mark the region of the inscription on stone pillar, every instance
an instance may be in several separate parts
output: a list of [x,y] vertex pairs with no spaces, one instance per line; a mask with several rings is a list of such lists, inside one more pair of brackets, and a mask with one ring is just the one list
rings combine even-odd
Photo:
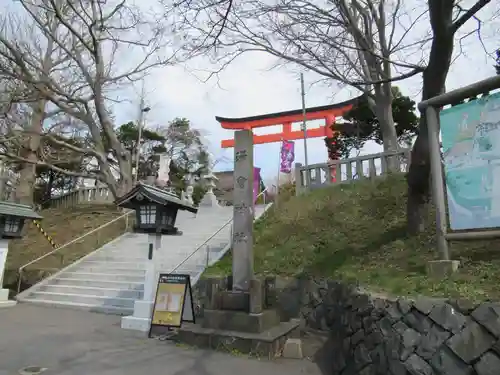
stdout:
[[235,131],[234,164],[234,180],[233,203],[233,262],[232,266],[233,288],[234,291],[243,291],[248,292],[250,288],[250,282],[253,277],[253,237],[252,233],[253,221],[252,207],[253,203],[253,136],[251,131],[247,130]]

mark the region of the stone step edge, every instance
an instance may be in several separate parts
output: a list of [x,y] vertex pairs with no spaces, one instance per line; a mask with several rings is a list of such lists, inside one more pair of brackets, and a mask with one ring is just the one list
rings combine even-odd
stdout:
[[[144,285],[144,282],[140,282],[134,281],[135,282],[123,281],[104,280],[86,279],[81,279],[69,278],[59,277],[54,279],[53,278],[54,282],[56,280],[61,281],[82,281],[95,282],[100,283],[98,282],[106,283],[113,282],[111,283],[125,284],[129,285],[130,284]],[[52,283],[51,279],[51,283],[46,284],[43,286],[53,286],[64,285],[62,284]]]
[[98,305],[68,302],[50,300],[36,299],[31,299],[27,297],[20,300],[19,302],[24,303],[43,305],[53,307],[62,307],[70,309],[79,310],[84,310],[99,313],[106,313],[112,315],[133,315],[133,308],[105,305]]
[[[86,272],[78,271],[74,270],[76,271],[69,271],[62,273],[65,275],[69,275],[67,274],[74,275],[84,275],[103,276],[114,276],[133,277],[139,277],[141,276],[137,276],[125,274],[111,274],[107,273],[91,272]],[[94,280],[97,281],[101,281],[99,280]]]
[[[61,296],[78,297],[100,299],[108,300],[111,299],[126,301],[135,301],[138,299],[136,298],[121,297],[115,296],[106,296],[90,295],[82,294],[68,293],[52,292],[40,291],[36,291],[31,294],[31,296],[40,295],[49,296],[47,297],[54,296]],[[112,306],[116,306],[114,305],[109,305]]]
[[[84,286],[78,286],[62,284],[48,284],[43,287],[66,288],[77,289],[87,289],[104,291],[115,292],[142,292],[145,290],[141,289],[139,290],[133,289],[129,289],[107,288],[100,287]],[[142,285],[143,287],[143,283],[138,283]],[[41,292],[45,292],[43,289]],[[35,293],[39,292],[38,291],[37,292],[33,292]],[[128,284],[127,282],[124,283]]]

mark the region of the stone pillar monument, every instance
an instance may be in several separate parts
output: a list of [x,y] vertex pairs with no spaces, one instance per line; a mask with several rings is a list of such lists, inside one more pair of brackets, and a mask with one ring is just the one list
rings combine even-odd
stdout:
[[234,137],[235,141],[234,152],[234,180],[233,203],[233,248],[232,273],[233,291],[245,292],[249,292],[250,287],[250,283],[253,277],[253,166],[253,136],[250,130],[236,131]]

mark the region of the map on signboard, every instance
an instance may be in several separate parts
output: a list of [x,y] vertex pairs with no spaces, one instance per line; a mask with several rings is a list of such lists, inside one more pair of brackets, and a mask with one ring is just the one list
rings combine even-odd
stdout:
[[440,114],[441,131],[448,203],[448,209],[451,228],[456,230],[500,227],[500,93],[498,93],[442,110]]

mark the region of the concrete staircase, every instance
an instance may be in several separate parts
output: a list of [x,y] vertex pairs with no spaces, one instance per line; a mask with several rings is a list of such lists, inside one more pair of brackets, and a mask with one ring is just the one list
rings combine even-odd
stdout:
[[[145,268],[148,249],[148,235],[127,233],[109,243],[54,275],[18,295],[17,300],[21,302],[88,310],[97,312],[122,315],[132,315],[135,300],[142,298],[146,272]],[[178,212],[177,225],[183,232],[183,236],[163,236],[161,248],[154,253],[159,271],[189,274],[194,285],[206,266],[214,263],[222,257],[229,248],[232,223],[232,207],[221,207],[219,208],[201,209],[196,216],[190,213]],[[265,207],[257,206],[255,212],[256,220],[264,213]]]

